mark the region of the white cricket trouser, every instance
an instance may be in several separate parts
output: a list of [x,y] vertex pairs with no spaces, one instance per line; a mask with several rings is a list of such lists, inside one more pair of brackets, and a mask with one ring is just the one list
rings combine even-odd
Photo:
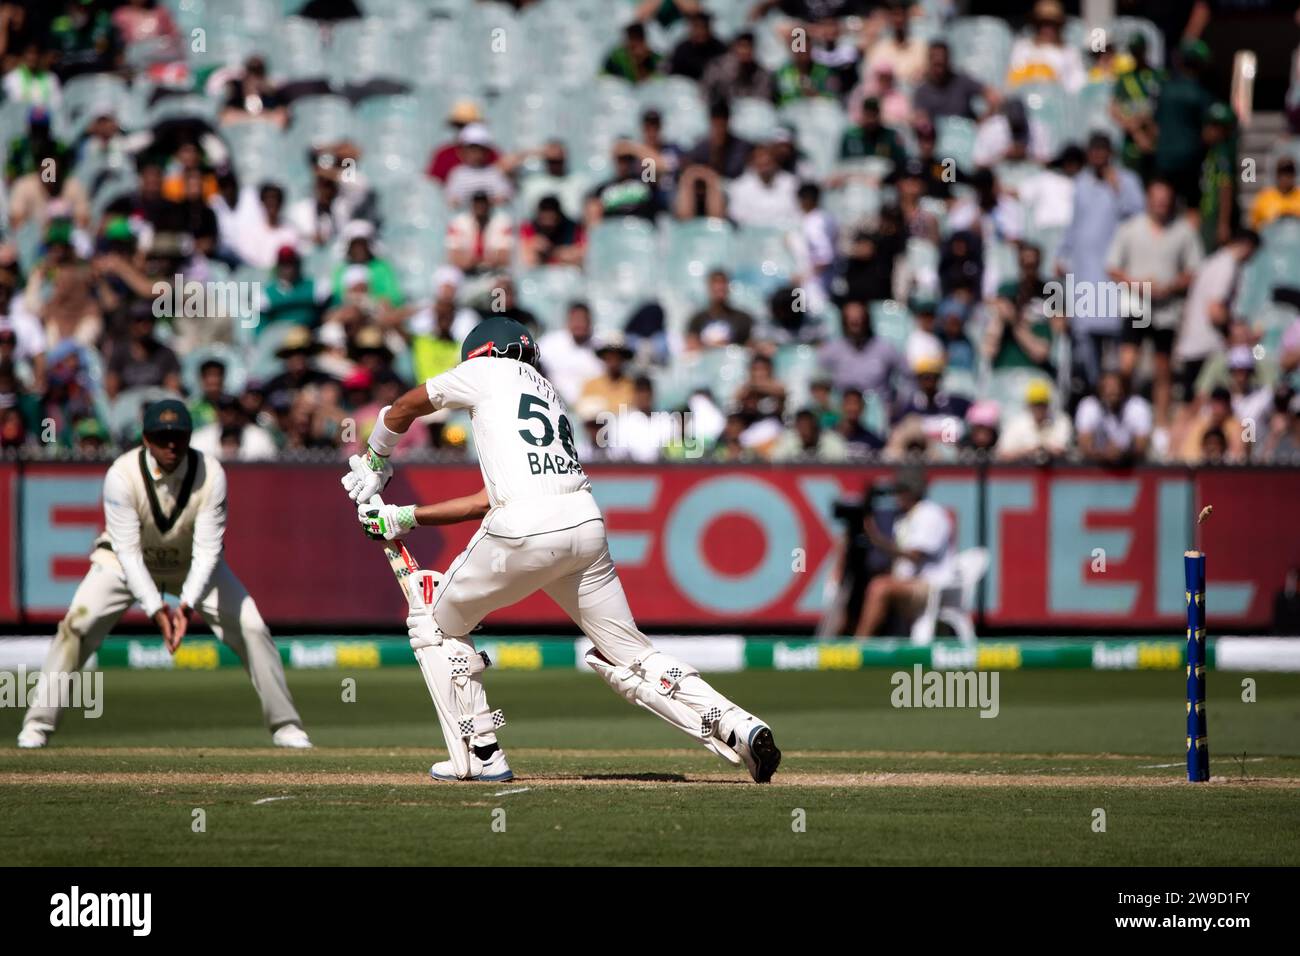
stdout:
[[[253,599],[223,559],[215,569],[209,589],[195,609],[212,630],[216,637],[234,651],[243,663],[261,700],[264,720],[272,730],[287,724],[301,724],[288,689],[279,653]],[[124,613],[136,602],[115,559],[106,560],[100,555],[78,587],[66,616],[60,623],[42,669],[49,676],[80,671]],[[60,713],[57,706],[30,707],[24,716],[24,726],[36,726],[49,732],[55,728]],[[164,578],[156,582],[164,593],[177,594],[183,581]]]
[[516,537],[502,537],[480,527],[461,554],[450,565],[433,607],[433,616],[443,634],[466,637],[489,612],[513,604],[539,590],[544,590],[571,618],[607,660],[623,667],[652,649],[649,640],[637,628],[608,549],[604,521],[596,517],[571,528]]

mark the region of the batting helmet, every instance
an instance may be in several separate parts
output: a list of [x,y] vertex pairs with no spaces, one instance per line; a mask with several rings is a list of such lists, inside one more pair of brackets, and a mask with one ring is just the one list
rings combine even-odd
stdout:
[[536,367],[539,357],[539,351],[532,335],[524,326],[514,320],[499,316],[488,318],[478,324],[467,336],[462,345],[461,354],[462,361],[481,356],[507,357]]

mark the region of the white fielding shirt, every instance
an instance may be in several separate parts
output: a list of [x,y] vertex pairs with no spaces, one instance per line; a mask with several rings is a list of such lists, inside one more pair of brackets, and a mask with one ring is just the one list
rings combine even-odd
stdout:
[[[181,602],[195,608],[206,591],[222,554],[226,515],[227,484],[223,469],[216,459],[197,451],[197,474],[187,503],[166,534],[156,524],[139,463],[140,449],[134,449],[118,457],[110,467],[104,483],[104,504],[106,532],[99,541],[107,541],[121,566],[129,588],[149,617],[164,605],[157,581],[184,578],[179,593]],[[144,460],[163,515],[172,515],[190,465],[185,459],[172,474],[164,474],[151,454],[146,451]]]
[[[508,358],[481,356],[467,360],[426,382],[426,390],[434,408],[466,409],[470,412],[475,447],[489,500],[494,510],[527,500],[529,509],[516,509],[513,517],[504,520],[520,534],[556,529],[601,516],[590,494],[591,485],[577,458],[574,433],[563,400],[551,382],[531,366]],[[494,532],[503,527],[500,515],[491,527]],[[561,505],[554,499],[575,494]]]

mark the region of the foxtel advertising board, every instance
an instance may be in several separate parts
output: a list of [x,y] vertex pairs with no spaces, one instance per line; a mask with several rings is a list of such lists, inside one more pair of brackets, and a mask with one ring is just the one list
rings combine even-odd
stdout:
[[[1020,627],[1148,628],[1180,630],[1183,610],[1182,554],[1194,541],[1209,554],[1209,612],[1212,625],[1267,629],[1273,598],[1288,568],[1300,565],[1300,469],[1146,469],[1115,471],[1078,467],[946,469],[931,470],[930,496],[951,511],[960,548],[984,544],[992,558],[984,589],[985,624]],[[889,477],[889,470],[839,467],[605,467],[590,468],[597,498],[608,519],[610,546],[639,622],[657,626],[724,628],[812,627],[819,618],[843,529],[830,512],[835,499],[859,497],[867,481]],[[230,502],[225,557],[248,586],[268,621],[275,626],[400,628],[404,605],[377,544],[364,538],[338,483],[339,466],[227,464]],[[0,464],[0,510],[7,546],[0,554],[0,621],[49,624],[63,615],[87,566],[90,543],[102,527],[102,464]],[[392,502],[433,501],[474,492],[482,486],[477,468],[401,466],[385,497]],[[416,531],[407,541],[422,565],[445,569],[475,529],[469,525]],[[570,631],[571,625],[544,595],[492,614],[488,622]],[[1215,514],[1195,535],[1194,515],[1207,502]]]

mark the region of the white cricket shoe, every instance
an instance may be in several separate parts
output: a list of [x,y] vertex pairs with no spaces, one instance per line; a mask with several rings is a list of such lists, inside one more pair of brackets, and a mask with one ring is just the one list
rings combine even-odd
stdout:
[[45,747],[48,741],[48,732],[41,728],[23,726],[17,738],[17,746],[22,749],[37,749]]
[[275,746],[284,748],[297,749],[311,749],[313,746],[306,732],[299,726],[292,724],[287,724],[277,729],[273,734],[272,741]]
[[775,743],[771,728],[755,718],[751,718],[734,728],[734,741],[729,741],[730,745],[741,758],[756,783],[768,783],[780,764],[781,754]]
[[452,762],[448,760],[436,762],[430,769],[430,775],[433,780],[441,782],[505,782],[513,779],[513,774],[507,762],[504,751],[498,748],[485,762],[471,752],[470,757],[470,776],[463,781],[455,775]]

